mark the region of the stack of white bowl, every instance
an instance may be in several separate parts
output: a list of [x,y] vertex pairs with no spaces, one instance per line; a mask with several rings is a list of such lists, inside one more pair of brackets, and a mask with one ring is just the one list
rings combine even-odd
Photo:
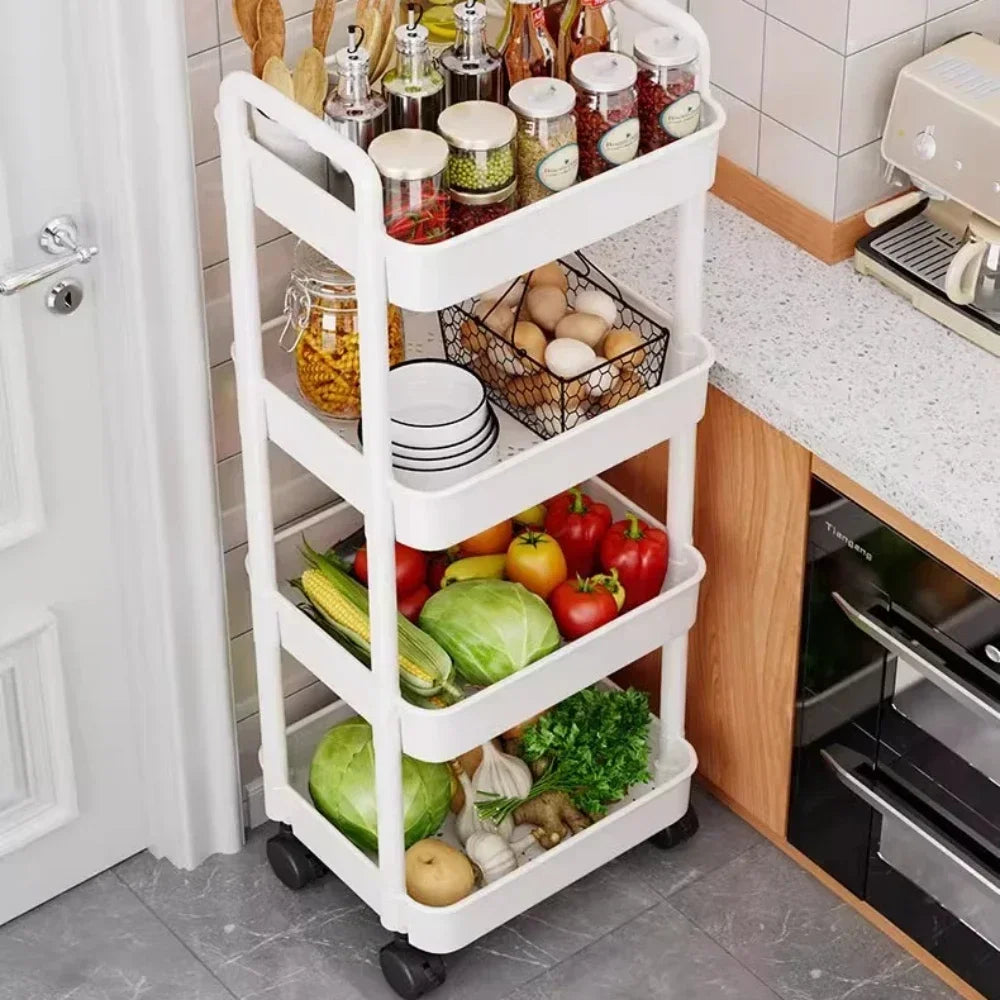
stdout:
[[499,462],[499,425],[483,384],[473,372],[446,360],[419,359],[399,364],[389,371],[389,404],[393,470],[398,483],[420,490],[439,490],[458,483]]

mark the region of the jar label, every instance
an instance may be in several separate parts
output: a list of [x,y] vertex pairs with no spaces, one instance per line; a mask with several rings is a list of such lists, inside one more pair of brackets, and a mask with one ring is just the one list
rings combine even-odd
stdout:
[[597,146],[599,154],[608,162],[614,165],[623,164],[635,158],[638,151],[640,136],[639,118],[629,118],[611,128],[600,137]]
[[691,134],[698,129],[700,124],[702,100],[699,93],[691,93],[682,97],[664,109],[659,118],[661,127],[667,134],[674,138],[682,138]]
[[549,191],[556,192],[564,190],[573,184],[577,178],[579,162],[579,149],[577,143],[569,143],[551,152],[538,162],[536,169],[536,177],[540,184]]

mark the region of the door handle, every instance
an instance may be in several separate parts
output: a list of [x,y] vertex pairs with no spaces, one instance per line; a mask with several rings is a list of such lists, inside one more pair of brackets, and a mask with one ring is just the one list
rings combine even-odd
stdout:
[[0,276],[0,295],[9,295],[76,265],[89,263],[99,252],[98,246],[81,246],[79,242],[78,229],[74,219],[68,216],[59,216],[49,221],[42,230],[39,239],[40,246],[55,259]]
[[986,695],[976,691],[951,673],[893,634],[872,616],[855,607],[835,591],[831,596],[851,622],[885,649],[889,654],[897,657],[912,667],[926,679],[981,718],[991,723],[1000,723],[1000,706]]

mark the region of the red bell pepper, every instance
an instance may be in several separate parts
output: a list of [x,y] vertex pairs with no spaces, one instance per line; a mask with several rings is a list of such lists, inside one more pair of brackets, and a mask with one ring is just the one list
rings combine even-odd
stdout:
[[580,576],[586,579],[596,571],[598,554],[601,542],[611,525],[612,517],[610,509],[606,504],[597,502],[577,488],[573,488],[553,499],[547,506],[544,530],[558,542],[565,556],[570,579]]
[[616,569],[625,593],[624,611],[628,611],[653,598],[659,593],[666,575],[669,557],[669,544],[667,534],[639,520],[636,515],[628,513],[625,520],[614,523],[605,536],[600,548],[600,562],[606,573]]

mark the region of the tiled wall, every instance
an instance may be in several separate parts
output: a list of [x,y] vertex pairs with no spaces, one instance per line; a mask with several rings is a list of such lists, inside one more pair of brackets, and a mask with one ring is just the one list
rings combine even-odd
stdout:
[[[233,335],[218,137],[214,115],[221,76],[235,69],[250,69],[249,51],[234,26],[229,0],[185,0],[193,156],[196,180],[216,449],[231,642],[231,663],[244,783],[259,772],[255,756],[259,737],[248,585],[244,568],[246,534],[243,507],[242,466],[237,420],[233,366],[229,354]],[[266,217],[259,215],[257,232],[262,311],[264,320],[280,316],[295,239]],[[277,525],[293,521],[330,501],[330,492],[283,453],[272,448],[273,506]],[[287,661],[285,671],[288,716],[294,719],[316,709],[329,695],[298,663]],[[282,0],[287,18],[286,61],[294,63],[302,49],[310,43],[312,0]],[[338,15],[329,50],[345,43],[347,18]],[[286,546],[286,565],[279,566],[279,574],[295,575],[293,546]],[[264,344],[268,351],[277,351],[276,335]]]
[[722,154],[827,218],[841,221],[892,193],[883,182],[879,143],[896,76],[901,67],[960,33],[976,29],[996,41],[1000,35],[1000,0],[690,0],[689,9],[704,27],[712,44],[713,85],[729,116],[721,141]]

